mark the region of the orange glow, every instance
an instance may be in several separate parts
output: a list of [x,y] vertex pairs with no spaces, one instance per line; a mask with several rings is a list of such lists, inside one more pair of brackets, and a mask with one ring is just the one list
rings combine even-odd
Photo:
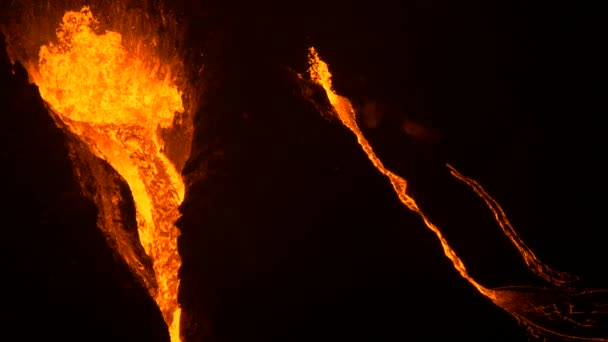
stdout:
[[184,186],[179,173],[162,151],[164,142],[157,134],[158,128],[170,128],[175,114],[183,112],[182,95],[171,82],[171,72],[166,72],[164,79],[159,79],[160,62],[156,58],[156,65],[150,65],[145,57],[127,51],[123,46],[120,32],[107,32],[99,34],[94,31],[97,23],[88,6],[77,12],[67,11],[57,32],[57,43],[50,43],[40,48],[38,66],[29,70],[34,82],[38,85],[41,95],[73,133],[77,134],[99,158],[106,160],[127,182],[132,193],[136,208],[139,239],[146,253],[152,261],[154,277],[141,271],[141,262],[133,257],[127,242],[120,241],[120,236],[114,236],[118,243],[119,252],[130,266],[143,280],[157,304],[169,328],[172,342],[179,341],[180,309],[177,298],[179,283],[178,273],[181,263],[177,245],[179,230],[173,225],[179,215],[178,208],[184,197]]
[[477,181],[462,175],[452,166],[448,164],[451,174],[456,178],[466,184],[481,198],[492,212],[503,232],[510,240],[522,257],[530,270],[543,279],[548,282],[557,285],[562,285],[577,280],[577,277],[567,273],[554,270],[543,263],[539,259],[517,234],[508,219],[504,211],[495,199],[490,196]]
[[[333,114],[339,118],[344,125],[354,133],[359,144],[377,170],[388,178],[401,203],[420,216],[424,223],[439,239],[444,252],[460,275],[476,288],[479,292],[507,312],[519,322],[526,327],[531,335],[540,338],[547,336],[568,340],[593,341],[607,341],[606,332],[602,330],[608,298],[606,290],[563,288],[508,287],[489,289],[480,284],[468,274],[465,266],[439,230],[425,215],[419,208],[413,197],[407,194],[407,181],[385,168],[360,130],[356,121],[356,114],[349,100],[337,94],[332,87],[331,74],[326,63],[320,59],[314,48],[309,48],[309,74],[312,81],[323,87],[333,108]],[[576,280],[575,276],[554,270],[542,263],[517,235],[499,204],[476,181],[460,174],[455,168],[448,164],[452,175],[469,186],[480,196],[491,211],[502,230],[523,257],[530,270],[547,281],[558,286]]]
[[309,60],[310,66],[308,71],[312,80],[322,86],[326,92],[329,100],[341,122],[355,134],[360,145],[378,171],[388,178],[399,199],[405,206],[419,215],[425,224],[438,238],[443,248],[444,253],[451,261],[457,271],[482,294],[491,299],[495,299],[495,293],[476,282],[473,278],[469,276],[464,264],[447,242],[440,231],[424,214],[419,208],[414,199],[407,194],[407,182],[402,178],[385,168],[381,160],[377,157],[369,143],[363,135],[358,126],[356,120],[355,112],[349,100],[335,93],[332,87],[331,74],[326,63],[320,59],[315,49],[310,47],[309,54]]

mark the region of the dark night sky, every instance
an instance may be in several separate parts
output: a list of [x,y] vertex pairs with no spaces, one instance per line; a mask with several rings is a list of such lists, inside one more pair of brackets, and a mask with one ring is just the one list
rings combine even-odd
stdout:
[[[464,260],[473,276],[489,287],[541,283],[530,275],[475,194],[449,177],[446,162],[479,181],[501,204],[523,239],[548,265],[583,276],[582,286],[606,287],[601,196],[604,192],[602,132],[599,115],[604,106],[594,85],[594,20],[579,26],[564,17],[567,9],[537,10],[524,1],[473,2],[422,1],[402,3],[379,1],[364,5],[347,2],[264,3],[182,2],[176,6],[186,26],[189,52],[203,51],[201,107],[197,114],[193,153],[184,173],[190,184],[183,208],[181,250],[183,258],[181,302],[191,320],[185,328],[189,341],[411,340],[458,339],[473,341],[528,341],[514,320],[474,291],[449,265],[433,235],[398,200],[386,180],[374,170],[352,136],[337,120],[327,121],[302,96],[291,71],[306,72],[306,49],[313,44],[333,72],[336,91],[350,98],[366,119],[378,119],[376,125],[359,124],[386,165],[409,181],[411,192]],[[56,313],[77,317],[76,326],[105,340],[162,340],[162,333],[151,332],[155,337],[136,335],[158,320],[140,290],[106,249],[95,229],[91,208],[73,209],[79,201],[74,182],[65,176],[69,167],[61,148],[61,139],[38,109],[27,107],[36,97],[2,68],[3,87],[17,89],[2,98],[3,110],[12,118],[2,126],[4,165],[18,165],[2,174],[9,184],[5,200],[14,202],[2,215],[22,223],[10,226],[3,259],[15,279],[13,308],[24,302],[18,314],[8,309],[1,313],[8,326],[34,320],[52,326],[62,321]],[[110,314],[126,305],[115,297],[136,298],[128,306],[140,313]],[[76,282],[79,292],[57,292]],[[50,234],[45,225],[49,219],[60,233]],[[403,130],[406,122],[421,133],[412,135]],[[44,336],[62,336],[56,328],[45,331]],[[114,299],[98,296],[99,286]],[[86,269],[93,262],[104,274]],[[122,323],[136,315],[131,328]],[[98,249],[84,247],[83,238]],[[70,305],[56,305],[63,297]]]

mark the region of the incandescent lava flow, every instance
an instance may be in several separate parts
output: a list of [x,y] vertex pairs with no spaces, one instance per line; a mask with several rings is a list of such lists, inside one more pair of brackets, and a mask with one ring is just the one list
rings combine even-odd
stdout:
[[[143,283],[156,302],[168,327],[173,342],[180,341],[179,331],[181,310],[178,301],[180,257],[177,245],[179,231],[174,224],[179,215],[178,208],[184,197],[184,185],[179,172],[167,155],[163,132],[172,130],[177,117],[185,112],[182,93],[174,83],[174,65],[166,65],[160,57],[152,55],[151,49],[126,49],[121,33],[111,31],[99,32],[99,24],[88,6],[78,11],[66,11],[56,32],[57,39],[40,47],[37,62],[25,61],[31,80],[39,87],[41,96],[49,105],[58,123],[80,138],[94,155],[110,164],[124,179],[130,188],[135,205],[139,242],[128,240],[119,223],[113,222],[112,217],[103,217],[104,211],[100,210],[98,224],[113,246]],[[99,207],[119,204],[119,195],[102,187],[93,199]],[[136,252],[142,247],[145,252],[144,257]],[[93,177],[104,177],[93,170]],[[75,164],[83,162],[74,159]]]
[[500,205],[474,180],[461,174],[451,165],[447,164],[452,176],[470,187],[484,202],[493,214],[497,223],[525,262],[527,268],[552,286],[540,288],[528,286],[514,286],[491,289],[483,286],[469,274],[463,262],[449,244],[438,227],[434,225],[419,207],[414,198],[408,193],[406,180],[385,167],[358,126],[356,113],[349,99],[338,94],[334,90],[328,65],[319,56],[316,50],[311,46],[308,55],[309,68],[308,73],[311,81],[324,89],[332,109],[329,114],[334,115],[355,135],[359,144],[376,169],[387,177],[401,203],[420,217],[428,229],[432,231],[439,240],[445,255],[451,262],[456,271],[480,293],[508,313],[528,329],[530,335],[544,340],[557,338],[566,341],[608,341],[607,323],[608,289],[577,289],[570,285],[579,279],[575,276],[555,270],[544,264],[521,239],[516,233]]

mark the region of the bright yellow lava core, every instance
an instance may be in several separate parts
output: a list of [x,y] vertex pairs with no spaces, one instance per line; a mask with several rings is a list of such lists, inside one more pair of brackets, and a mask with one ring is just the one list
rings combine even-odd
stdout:
[[[121,41],[121,34],[116,32],[95,33],[98,24],[89,8],[85,7],[78,11],[67,11],[57,31],[57,42],[42,46],[39,52],[39,63],[36,70],[30,70],[30,75],[39,88],[41,95],[73,133],[77,134],[97,156],[107,161],[127,182],[133,195],[137,213],[138,232],[142,246],[152,261],[155,279],[143,279],[150,293],[157,303],[170,330],[172,342],[179,341],[180,308],[177,299],[179,283],[178,272],[181,262],[177,247],[178,229],[173,225],[179,214],[177,209],[184,197],[184,185],[179,174],[173,165],[162,152],[163,143],[157,134],[158,127],[170,127],[175,114],[184,110],[180,91],[170,82],[171,74],[166,72],[163,80],[159,78],[160,59],[137,55],[126,50]],[[118,241],[119,252],[133,270],[137,267],[128,252],[120,249],[129,241]],[[114,194],[101,194],[110,197]]]

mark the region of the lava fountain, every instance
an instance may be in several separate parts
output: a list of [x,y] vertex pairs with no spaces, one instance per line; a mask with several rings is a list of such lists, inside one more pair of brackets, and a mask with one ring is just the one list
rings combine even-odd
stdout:
[[[179,61],[170,61],[155,54],[153,48],[159,44],[157,36],[146,42],[137,40],[127,48],[121,33],[108,30],[101,31],[97,20],[89,7],[85,6],[78,11],[66,11],[56,32],[56,39],[39,47],[38,60],[23,60],[32,81],[39,87],[40,93],[58,124],[79,138],[95,156],[107,162],[128,184],[135,204],[138,241],[129,239],[119,221],[100,208],[119,204],[119,195],[110,190],[101,189],[90,195],[99,208],[98,226],[103,230],[109,241],[144,285],[157,304],[168,327],[172,342],[180,341],[180,307],[178,301],[180,259],[177,242],[180,232],[173,223],[179,218],[178,208],[184,197],[184,185],[177,165],[188,157],[191,138],[183,139],[181,153],[168,153],[171,148],[167,142],[178,126],[186,126],[187,130],[176,135],[187,136],[191,127],[184,123],[185,111],[183,100],[183,89],[179,89],[175,82],[175,75],[180,67]],[[93,172],[93,178],[103,178],[104,174]],[[77,165],[83,161],[73,160]]]
[[532,335],[539,338],[558,338],[570,341],[607,341],[606,321],[608,302],[608,290],[596,289],[586,289],[578,290],[571,286],[578,278],[567,273],[554,270],[542,262],[515,232],[504,211],[495,199],[488,194],[478,182],[461,174],[451,165],[447,164],[452,176],[466,184],[481,198],[492,213],[503,232],[524,260],[529,270],[550,284],[552,288],[538,288],[521,286],[506,287],[494,289],[486,288],[469,275],[465,265],[445,238],[438,227],[434,225],[418,206],[415,200],[407,191],[407,181],[385,167],[359,128],[356,118],[356,113],[349,99],[338,94],[334,90],[328,65],[319,56],[316,50],[311,46],[308,57],[309,66],[308,73],[311,81],[324,89],[332,109],[332,113],[322,113],[336,116],[356,137],[359,144],[377,170],[388,178],[398,198],[403,205],[417,214],[439,240],[445,254],[459,274],[484,296],[503,309],[525,326]]

